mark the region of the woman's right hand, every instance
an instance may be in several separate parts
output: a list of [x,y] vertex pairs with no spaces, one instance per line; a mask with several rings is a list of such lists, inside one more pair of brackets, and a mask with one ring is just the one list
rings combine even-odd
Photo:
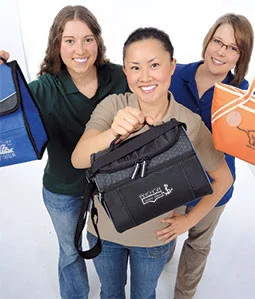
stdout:
[[112,133],[116,136],[121,134],[121,139],[125,139],[132,133],[139,130],[140,129],[144,126],[145,118],[145,117],[142,111],[136,108],[127,106],[123,109],[119,110],[113,121],[111,128]]
[[127,138],[131,133],[140,129],[144,124],[145,118],[143,112],[133,107],[126,107],[126,108],[119,110],[114,118],[111,128],[102,132],[96,129],[87,129],[83,134],[76,146],[72,154],[71,161],[74,168],[80,169],[87,168],[91,166],[91,161],[90,157],[92,153],[96,153],[105,149],[109,147],[115,137],[121,134],[120,140]]
[[[10,56],[11,55],[7,52],[3,50],[0,50],[0,57],[5,58],[3,59],[8,60]],[[4,63],[0,58],[0,64],[3,64]]]

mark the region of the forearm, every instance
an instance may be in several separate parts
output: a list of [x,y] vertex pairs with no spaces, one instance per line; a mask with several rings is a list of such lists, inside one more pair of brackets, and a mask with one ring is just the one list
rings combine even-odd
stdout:
[[102,132],[95,130],[89,129],[91,130],[86,131],[81,138],[77,144],[72,154],[71,160],[74,167],[79,169],[91,167],[91,163],[90,158],[91,154],[98,152],[105,149],[110,146],[111,142],[113,141],[115,137],[111,129],[105,130],[107,131]]

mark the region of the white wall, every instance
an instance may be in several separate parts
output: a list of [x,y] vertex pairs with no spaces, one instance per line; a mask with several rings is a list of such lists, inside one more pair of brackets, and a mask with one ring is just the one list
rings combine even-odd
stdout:
[[24,72],[25,76],[28,76],[25,60],[25,56],[22,37],[21,26],[18,8],[17,4],[17,0],[10,0],[7,6],[4,0],[0,0],[0,49],[8,50],[9,52],[13,54],[11,58],[15,58],[19,62],[20,66]]
[[[4,0],[0,0],[1,5],[0,14],[0,48],[5,48],[11,51],[12,59],[20,58],[22,51],[20,39],[20,32],[17,25],[17,18],[16,3],[19,7],[19,14],[30,75],[33,78],[38,71],[39,65],[44,56],[49,29],[55,15],[63,6],[80,4],[86,6],[94,13],[103,29],[103,35],[107,48],[107,55],[113,62],[122,63],[122,46],[129,33],[138,27],[143,26],[155,26],[166,31],[169,34],[175,48],[175,56],[179,62],[188,62],[199,59],[202,45],[202,41],[209,28],[220,15],[229,12],[244,14],[250,21],[255,29],[255,5],[253,0],[215,0],[210,3],[203,0],[180,0],[176,1],[162,0],[130,0],[126,2],[117,0],[95,0],[77,1],[57,0],[53,1],[9,0],[8,3]],[[253,54],[251,66],[247,78],[250,79],[255,75],[255,54]]]

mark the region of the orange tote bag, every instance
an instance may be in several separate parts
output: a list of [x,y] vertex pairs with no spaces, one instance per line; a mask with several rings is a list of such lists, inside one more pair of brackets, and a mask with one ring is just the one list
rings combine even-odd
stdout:
[[253,164],[255,164],[255,95],[253,94],[255,90],[255,79],[254,79],[248,90],[242,90],[226,84],[220,83],[215,84],[212,106],[212,131],[215,148],[221,151]]

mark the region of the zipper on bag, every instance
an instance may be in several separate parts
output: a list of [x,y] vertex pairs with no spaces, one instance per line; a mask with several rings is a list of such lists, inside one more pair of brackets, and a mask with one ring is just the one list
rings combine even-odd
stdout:
[[149,159],[146,158],[144,158],[135,163],[134,171],[132,172],[131,179],[132,180],[136,179],[140,171],[140,177],[145,177],[147,164],[147,160]]

